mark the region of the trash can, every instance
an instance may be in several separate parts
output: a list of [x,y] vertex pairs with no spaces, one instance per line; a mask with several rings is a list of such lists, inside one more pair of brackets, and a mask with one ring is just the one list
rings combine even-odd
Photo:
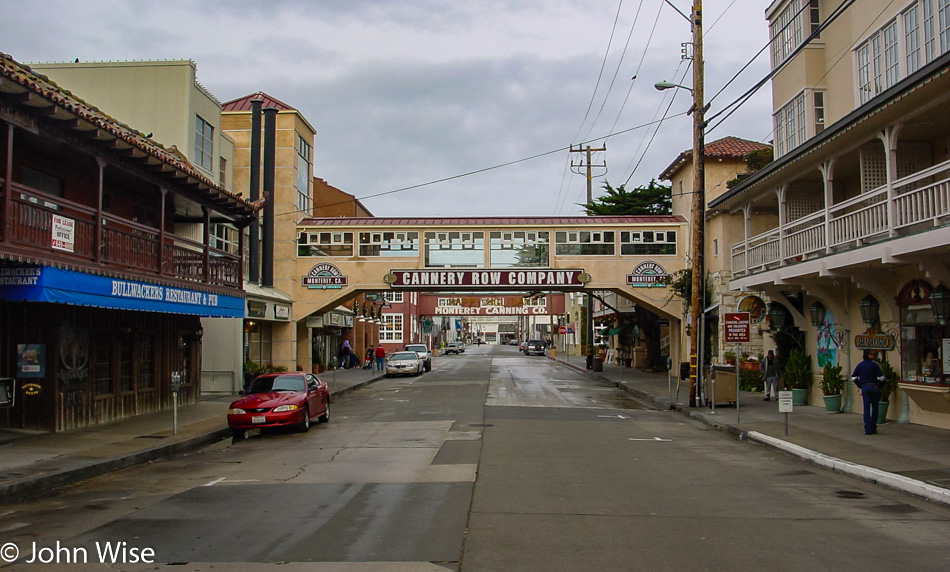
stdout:
[[598,355],[594,355],[592,362],[592,370],[596,372],[603,372],[603,359]]
[[689,379],[690,375],[690,371],[691,367],[689,362],[681,362],[680,367],[680,379],[685,380]]

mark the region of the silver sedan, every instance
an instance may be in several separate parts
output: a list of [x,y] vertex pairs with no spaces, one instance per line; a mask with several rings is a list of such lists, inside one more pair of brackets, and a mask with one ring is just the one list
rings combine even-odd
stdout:
[[405,351],[392,354],[389,358],[386,365],[386,373],[387,377],[391,377],[401,375],[420,375],[424,370],[424,363],[419,354],[413,351]]

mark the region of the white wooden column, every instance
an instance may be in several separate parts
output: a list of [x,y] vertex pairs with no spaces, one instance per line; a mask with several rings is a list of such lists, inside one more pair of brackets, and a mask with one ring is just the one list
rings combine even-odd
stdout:
[[897,177],[897,148],[899,135],[903,125],[902,123],[898,123],[889,126],[879,133],[878,137],[884,145],[885,153],[886,178],[887,196],[887,222],[888,234],[892,237],[897,234],[896,229],[897,224],[896,209],[896,190],[893,183]]
[[822,175],[823,183],[825,246],[825,253],[830,254],[832,249],[831,222],[831,217],[830,208],[834,205],[833,188],[834,169],[836,162],[836,158],[831,158],[821,164],[819,169]]
[[778,229],[779,233],[778,241],[779,245],[779,261],[781,266],[787,265],[786,246],[784,240],[786,230],[785,228],[788,221],[788,217],[786,200],[788,187],[788,183],[778,186],[775,190],[778,207],[779,223]]

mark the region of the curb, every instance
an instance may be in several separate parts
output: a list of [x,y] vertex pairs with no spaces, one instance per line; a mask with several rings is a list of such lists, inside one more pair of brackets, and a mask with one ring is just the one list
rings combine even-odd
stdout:
[[554,358],[550,359],[616,387],[636,398],[646,400],[664,409],[673,410],[721,430],[741,440],[748,440],[786,453],[827,469],[896,490],[917,496],[936,503],[950,506],[950,489],[946,489],[904,476],[840,459],[755,431],[746,431],[734,425],[717,421],[698,411],[691,410],[688,406],[674,402],[667,398],[660,398],[622,382],[618,383],[588,370]]
[[[97,476],[175,454],[182,453],[212,443],[230,438],[231,432],[229,428],[226,427],[195,436],[185,440],[91,463],[81,467],[19,478],[0,484],[0,504],[18,500],[30,495],[91,478]],[[331,397],[335,398],[385,378],[381,375],[331,393]]]

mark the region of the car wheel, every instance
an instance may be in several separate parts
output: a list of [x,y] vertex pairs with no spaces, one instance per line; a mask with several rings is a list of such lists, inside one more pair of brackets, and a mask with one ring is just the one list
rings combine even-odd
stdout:
[[426,361],[424,367],[424,369],[426,372],[431,371],[431,361]]
[[250,431],[246,429],[232,429],[232,440],[236,442],[237,441],[241,441],[245,440],[249,437]]
[[325,423],[329,422],[330,416],[330,404],[328,399],[325,408],[324,413],[318,417],[318,423]]
[[298,426],[298,430],[301,432],[305,432],[309,431],[310,425],[310,421],[309,410],[306,405],[303,410],[303,418],[301,422]]

